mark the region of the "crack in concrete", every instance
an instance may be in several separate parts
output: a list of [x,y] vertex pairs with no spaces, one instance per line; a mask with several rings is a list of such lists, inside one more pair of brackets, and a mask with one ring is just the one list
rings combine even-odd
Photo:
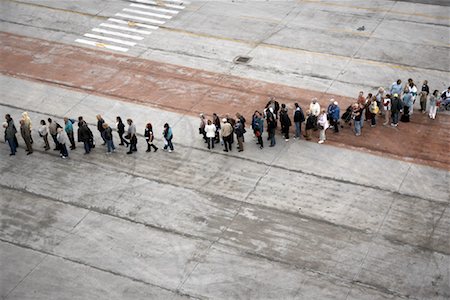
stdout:
[[40,249],[35,248],[21,243],[9,241],[2,238],[0,238],[0,242],[6,243],[15,246],[37,252],[46,255],[45,257],[51,256],[57,258],[73,263],[87,267],[95,270],[107,273],[136,282],[149,286],[156,287],[169,292],[182,296],[189,297],[195,299],[199,299],[196,297],[194,297],[188,294],[177,291],[170,288],[159,285],[145,281],[141,279],[137,278],[118,272],[99,267],[88,264],[78,260],[66,257],[47,251]]

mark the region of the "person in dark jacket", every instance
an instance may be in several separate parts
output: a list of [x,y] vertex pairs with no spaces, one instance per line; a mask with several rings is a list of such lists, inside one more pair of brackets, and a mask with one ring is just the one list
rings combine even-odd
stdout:
[[213,119],[212,121],[213,123],[216,127],[215,143],[219,143],[220,142],[220,138],[219,133],[221,129],[221,124],[219,116],[215,113],[213,113]]
[[306,140],[311,140],[312,132],[312,131],[315,127],[316,117],[312,115],[310,110],[307,110],[306,112],[307,118],[306,116],[305,134],[304,136]]
[[93,135],[91,131],[88,127],[86,122],[82,119],[79,121],[78,136],[78,141],[84,143],[85,154],[89,154],[91,150],[92,147]]
[[104,130],[103,125],[105,122],[101,115],[99,114],[96,116],[97,120],[97,128],[100,133],[100,135],[104,141],[103,144],[104,145],[106,144],[106,140],[104,136]]
[[334,127],[334,132],[337,133],[339,132],[339,123],[340,113],[340,109],[338,105],[338,102],[333,100],[333,102],[329,112],[330,113],[329,115],[330,125]]
[[238,152],[242,152],[244,150],[243,147],[243,143],[245,130],[242,123],[241,124],[241,120],[238,118],[235,125],[234,130],[235,133],[237,138],[238,144]]
[[165,141],[164,150],[165,151],[169,150],[168,151],[169,153],[175,150],[172,142],[173,136],[172,130],[168,123],[165,123],[164,125],[163,136]]
[[107,148],[107,154],[112,154],[110,153],[115,152],[115,146],[113,140],[113,136],[111,127],[106,123],[102,123],[104,124],[102,125],[104,130],[103,132],[104,138],[106,142]]
[[273,112],[273,109],[270,107],[266,112],[266,116],[268,135],[268,139],[270,140],[270,144],[269,147],[274,147],[276,144],[275,133],[276,125],[276,121],[275,116]]
[[16,137],[17,130],[14,124],[13,120],[9,114],[5,115],[6,122],[2,125],[5,129],[5,141],[7,141],[11,151],[10,156],[14,156],[17,150],[17,146]]
[[[281,132],[284,134],[286,142],[287,141],[289,141],[289,130],[291,125],[291,121],[289,117],[286,109],[282,109],[280,112],[280,116]],[[281,105],[284,106],[284,104]]]
[[21,135],[26,145],[27,156],[33,153],[31,138],[31,132],[29,129],[29,128],[23,119],[22,119],[19,121],[20,125],[20,129]]
[[252,127],[255,135],[256,136],[258,141],[257,144],[259,144],[261,150],[263,147],[263,142],[262,135],[264,127],[264,121],[260,112],[259,111],[255,111],[252,123]]
[[294,122],[296,130],[295,134],[295,138],[300,138],[301,136],[301,124],[305,121],[305,117],[303,112],[301,108],[298,103],[295,103],[294,120]]
[[151,148],[155,149],[154,150],[155,153],[158,149],[154,144],[153,142],[154,138],[154,134],[152,129],[152,125],[151,123],[147,123],[144,133],[144,136],[147,143],[147,148],[146,152],[151,152]]
[[125,132],[125,126],[120,116],[117,116],[116,119],[116,126],[117,130],[120,140],[119,146],[120,145],[126,145],[128,148],[129,144],[126,140],[125,140],[123,136]]
[[392,121],[391,126],[396,127],[398,126],[399,116],[399,114],[403,107],[403,104],[398,94],[394,94],[391,100],[391,115]]

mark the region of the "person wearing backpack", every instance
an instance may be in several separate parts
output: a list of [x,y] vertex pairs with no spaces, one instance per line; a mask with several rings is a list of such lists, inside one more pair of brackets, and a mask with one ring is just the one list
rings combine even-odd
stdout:
[[155,153],[158,149],[153,143],[154,137],[154,136],[151,123],[147,123],[144,133],[144,136],[147,144],[147,148],[146,152],[151,152],[151,148],[153,148]]

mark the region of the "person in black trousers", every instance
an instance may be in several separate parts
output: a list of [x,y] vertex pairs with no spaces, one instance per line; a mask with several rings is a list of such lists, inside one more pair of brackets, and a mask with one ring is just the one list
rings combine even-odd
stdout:
[[125,140],[123,136],[125,132],[125,126],[120,116],[117,116],[116,119],[117,123],[116,126],[118,134],[120,139],[120,144],[118,145],[125,145],[128,147],[130,143]]

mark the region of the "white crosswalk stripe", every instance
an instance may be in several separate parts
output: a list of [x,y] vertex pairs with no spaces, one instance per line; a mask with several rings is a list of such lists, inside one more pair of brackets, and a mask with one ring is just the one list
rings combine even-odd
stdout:
[[135,46],[147,36],[178,14],[189,2],[180,0],[129,0],[129,7],[123,8],[121,12],[116,13],[106,21],[91,29],[92,33],[85,33],[82,38],[75,39],[75,42],[83,44],[122,52],[126,52],[131,49],[117,45],[125,45],[131,47]]
[[169,16],[155,13],[143,11],[132,9],[124,8],[123,11],[128,12],[150,16],[159,18],[170,19],[173,17],[171,16]]
[[[120,30],[132,32],[142,34],[148,35],[151,34],[151,33],[152,32],[143,30],[131,28],[123,26],[113,25],[115,24],[104,23],[102,23],[98,26],[105,27]],[[157,26],[156,28],[153,29],[157,29]],[[127,24],[127,22],[124,23]]]
[[117,51],[126,52],[130,49],[117,46],[101,43],[87,40],[81,39],[76,39],[75,41],[79,43],[85,44],[98,47],[103,48],[114,50]]
[[98,28],[93,28],[92,31],[105,34],[127,38],[135,40],[143,40],[144,38],[140,36],[135,36],[127,34],[116,32],[108,30],[106,30]]
[[171,10],[157,7],[149,5],[140,4],[136,4],[132,3],[131,5],[130,3],[130,7],[142,8],[143,9],[150,10],[154,11],[167,13],[174,14],[178,14],[178,11],[174,10]]
[[119,13],[116,13],[115,16],[117,16],[134,20],[142,21],[156,24],[160,24],[161,25],[165,23],[165,21],[156,20],[147,18],[140,17],[132,15]]
[[87,33],[83,36],[95,39],[104,40],[120,44],[131,46],[135,46],[137,44],[134,42],[126,41],[114,38],[107,37],[99,35]]
[[108,21],[120,24],[125,24],[129,26],[134,27],[134,26],[144,28],[151,29],[155,30],[159,28],[159,27],[153,25],[149,25],[141,23],[134,22],[121,20],[113,18],[109,18]]
[[181,5],[173,4],[163,3],[163,1],[159,1],[143,0],[131,0],[134,2],[148,4],[150,4],[154,5],[167,7],[171,8],[184,9],[185,7]]

